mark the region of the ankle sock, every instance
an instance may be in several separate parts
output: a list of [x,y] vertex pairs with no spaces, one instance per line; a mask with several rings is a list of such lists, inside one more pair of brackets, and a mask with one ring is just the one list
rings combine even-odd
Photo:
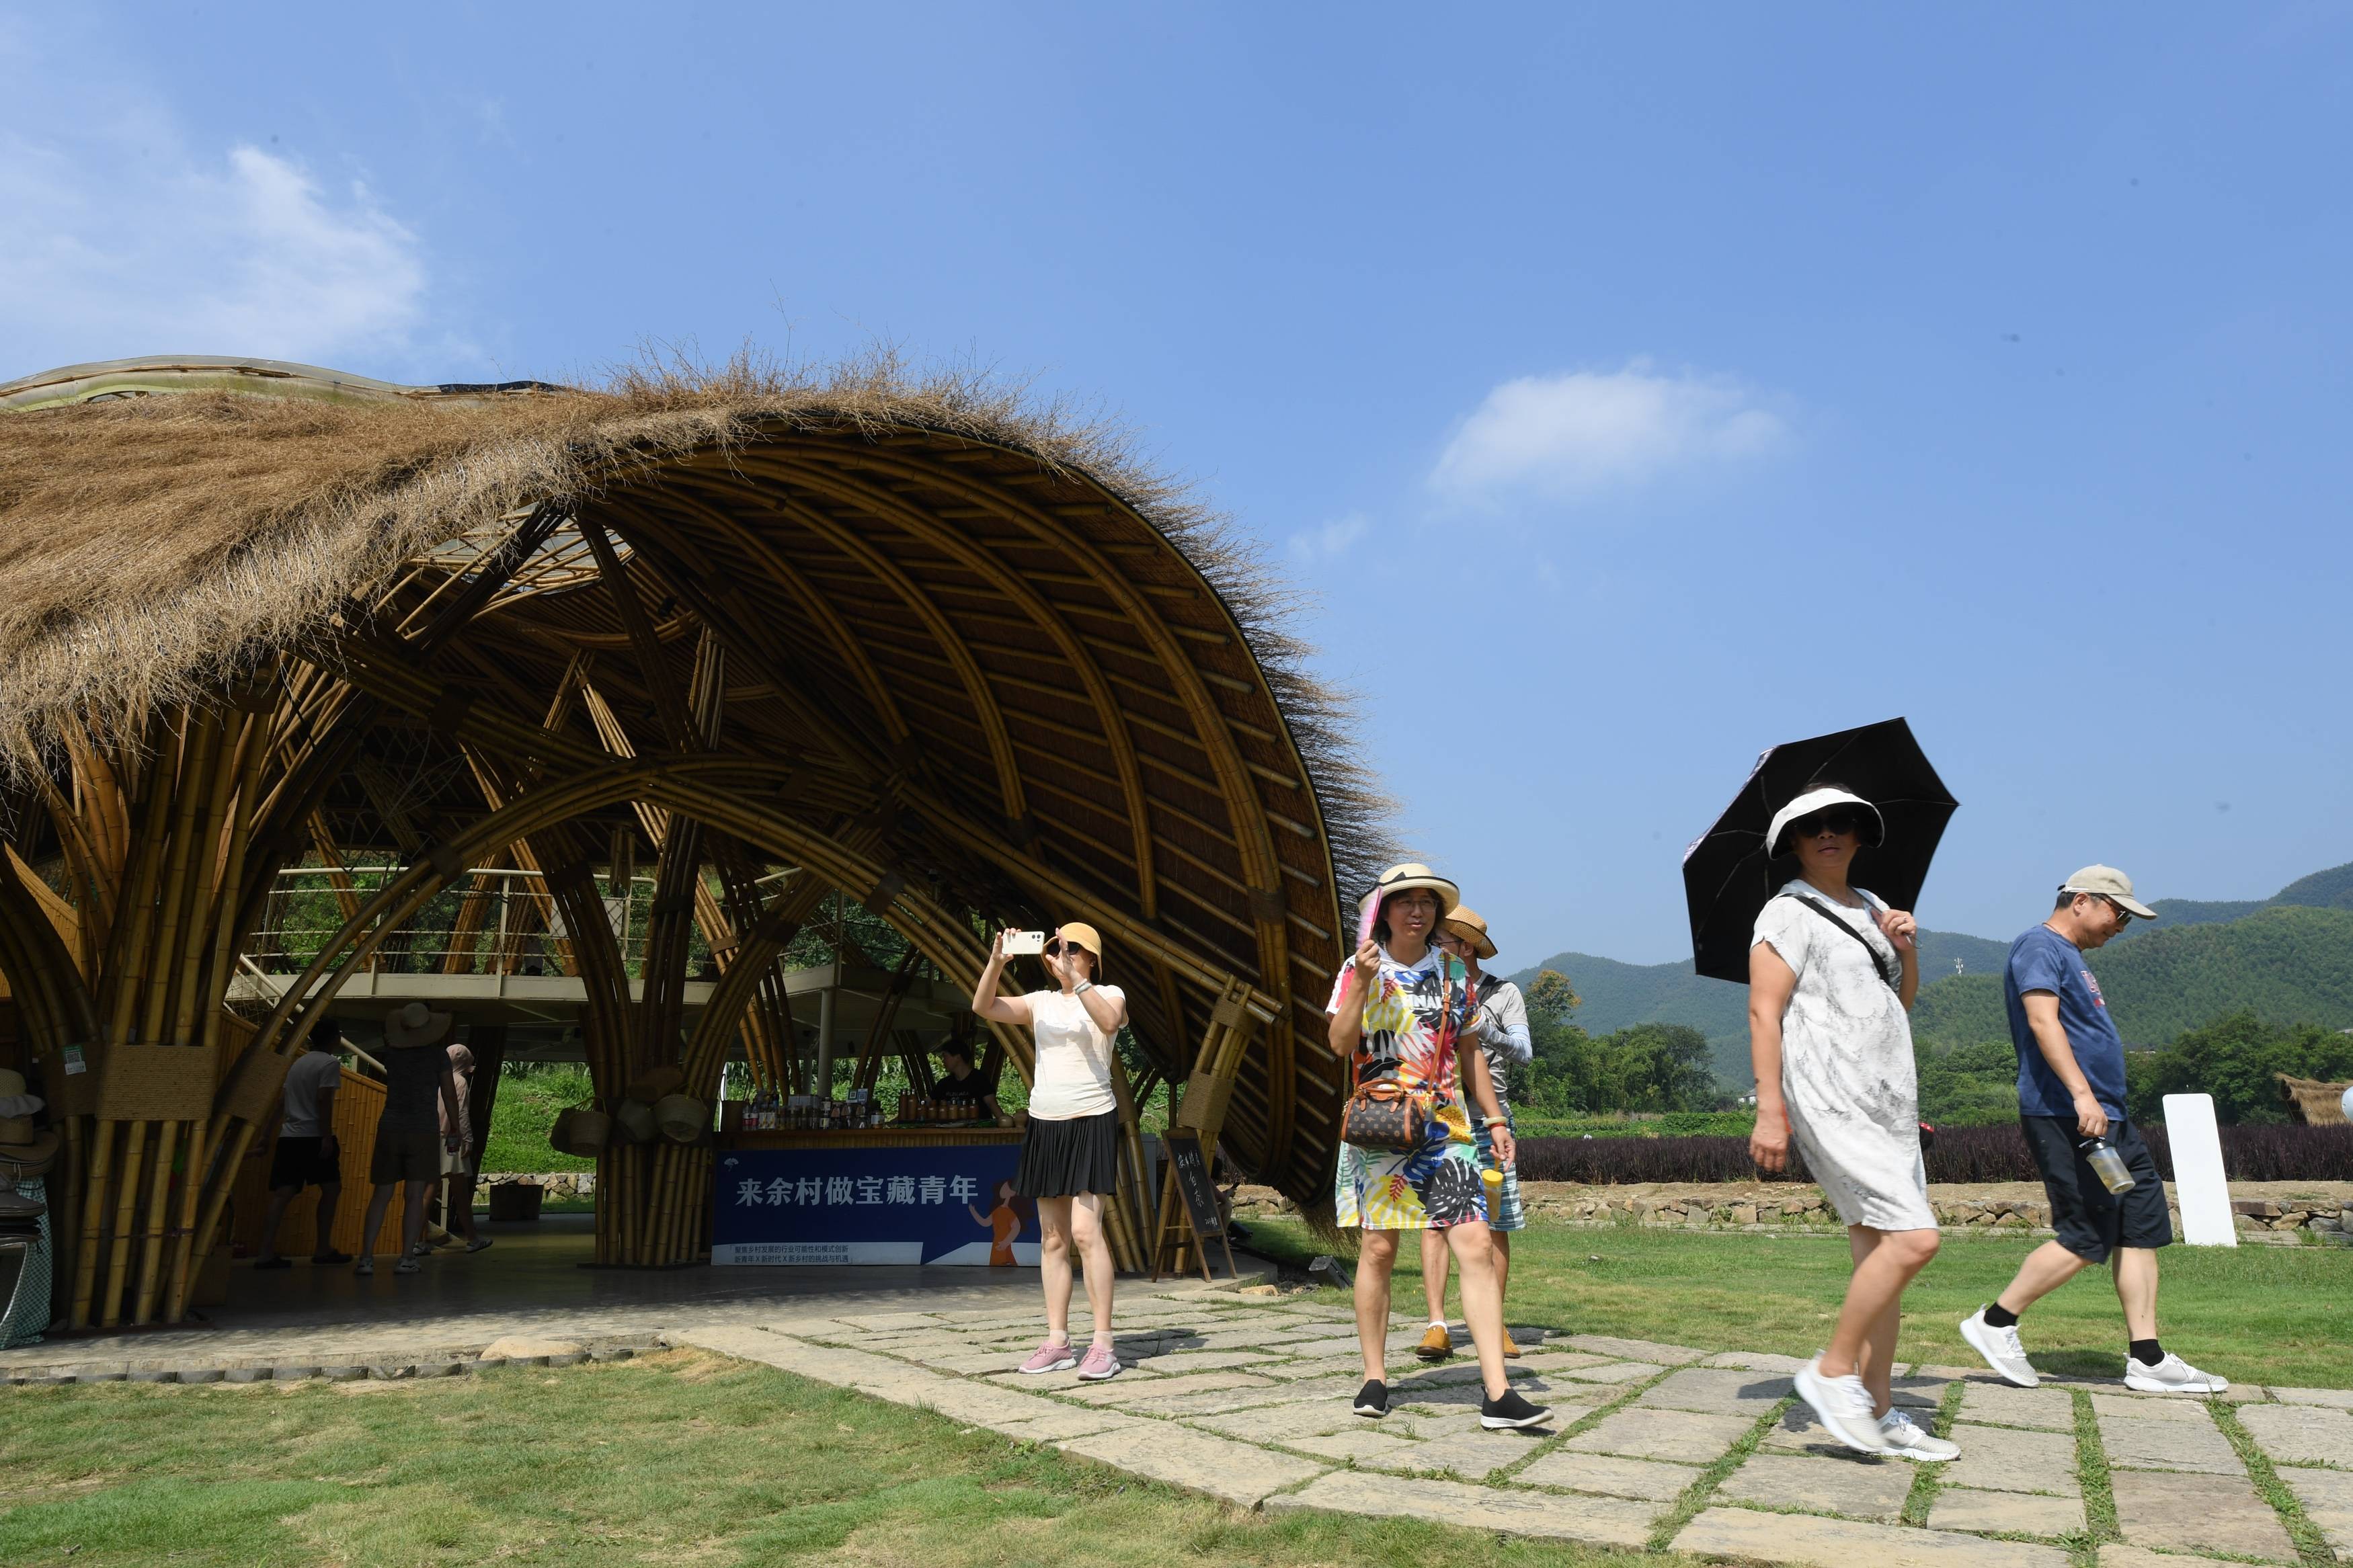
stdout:
[[1429,1326],[1432,1328],[1445,1329],[1449,1326],[1443,1320],[1432,1319]]
[[1986,1306],[1983,1310],[1983,1320],[1989,1327],[2004,1328],[2014,1327],[2019,1320],[2018,1314],[2009,1311],[1997,1302]]
[[2136,1340],[2129,1342],[2129,1352],[2131,1358],[2144,1365],[2154,1367],[2163,1362],[2164,1354],[2158,1340],[2153,1338],[2145,1340]]

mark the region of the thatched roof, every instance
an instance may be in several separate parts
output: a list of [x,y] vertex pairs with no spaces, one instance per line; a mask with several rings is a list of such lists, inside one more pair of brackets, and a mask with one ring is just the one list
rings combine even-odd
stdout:
[[[1063,873],[1133,903],[1139,877],[1171,890],[1152,920],[1320,1024],[1321,988],[1341,956],[1346,903],[1389,854],[1383,805],[1356,758],[1346,710],[1307,672],[1307,651],[1283,630],[1288,591],[1227,521],[1140,458],[1129,432],[977,375],[913,373],[883,354],[819,371],[782,371],[743,358],[723,370],[625,372],[596,390],[398,387],[264,362],[187,361],[80,368],[1,386],[0,486],[0,769],[36,766],[69,726],[118,729],[153,706],[218,691],[261,656],[282,651],[332,667],[356,604],[381,626],[417,613],[538,507],[554,501],[610,531],[662,614],[677,683],[690,678],[693,639],[675,628],[698,619],[730,647],[729,721],[747,750],[804,750],[815,721],[877,756],[913,756],[963,812],[1026,836],[1032,817],[1069,822]],[[575,531],[554,539],[436,668],[538,723],[528,695],[561,684],[567,657],[593,650],[628,722],[658,736],[657,676],[628,668],[630,641],[600,592]],[[1281,976],[1251,973],[1271,919],[1290,932]],[[1281,898],[1242,873],[1245,837],[1267,845]],[[1174,997],[1160,1024],[1173,1051],[1199,1024]],[[961,863],[943,840],[917,856],[949,877]],[[1301,1061],[1320,1099],[1331,1064]],[[1261,1111],[1287,1130],[1289,1091]]]
[[2342,1100],[2348,1089],[2353,1088],[2353,1081],[2326,1082],[2279,1073],[2274,1075],[2292,1116],[2298,1121],[2310,1125],[2344,1125],[2347,1121]]

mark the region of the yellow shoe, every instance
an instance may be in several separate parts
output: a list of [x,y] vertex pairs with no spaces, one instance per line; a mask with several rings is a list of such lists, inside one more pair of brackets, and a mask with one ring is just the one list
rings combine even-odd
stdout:
[[1416,1349],[1416,1354],[1424,1361],[1435,1362],[1448,1359],[1453,1353],[1450,1331],[1444,1324],[1432,1323]]
[[1506,1357],[1516,1358],[1524,1353],[1506,1328],[1504,1333],[1503,1352]]

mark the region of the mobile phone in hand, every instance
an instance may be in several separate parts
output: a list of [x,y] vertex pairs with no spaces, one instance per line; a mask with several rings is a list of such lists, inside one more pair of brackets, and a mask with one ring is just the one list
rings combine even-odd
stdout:
[[1007,956],[1038,955],[1042,953],[1045,936],[1042,931],[1008,931],[1005,934],[1004,952]]

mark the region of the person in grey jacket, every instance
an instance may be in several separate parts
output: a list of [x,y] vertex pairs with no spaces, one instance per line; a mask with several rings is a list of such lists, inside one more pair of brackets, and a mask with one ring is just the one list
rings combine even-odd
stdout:
[[[1497,1100],[1515,1136],[1507,1086],[1510,1068],[1532,1060],[1533,1048],[1525,999],[1516,984],[1498,975],[1482,973],[1480,963],[1497,955],[1482,917],[1459,904],[1440,922],[1434,942],[1464,963],[1476,993],[1476,1040],[1485,1056]],[[1515,1170],[1497,1161],[1485,1121],[1474,1108],[1470,1115],[1482,1168],[1501,1171],[1501,1184],[1487,1181],[1488,1224],[1499,1296],[1507,1289],[1512,1232],[1525,1226]],[[1451,1254],[1441,1233],[1424,1232],[1421,1244],[1425,1294],[1430,1322],[1416,1354],[1430,1362],[1447,1358],[1453,1349],[1445,1311]],[[1504,1344],[1507,1358],[1522,1354],[1505,1328]]]

